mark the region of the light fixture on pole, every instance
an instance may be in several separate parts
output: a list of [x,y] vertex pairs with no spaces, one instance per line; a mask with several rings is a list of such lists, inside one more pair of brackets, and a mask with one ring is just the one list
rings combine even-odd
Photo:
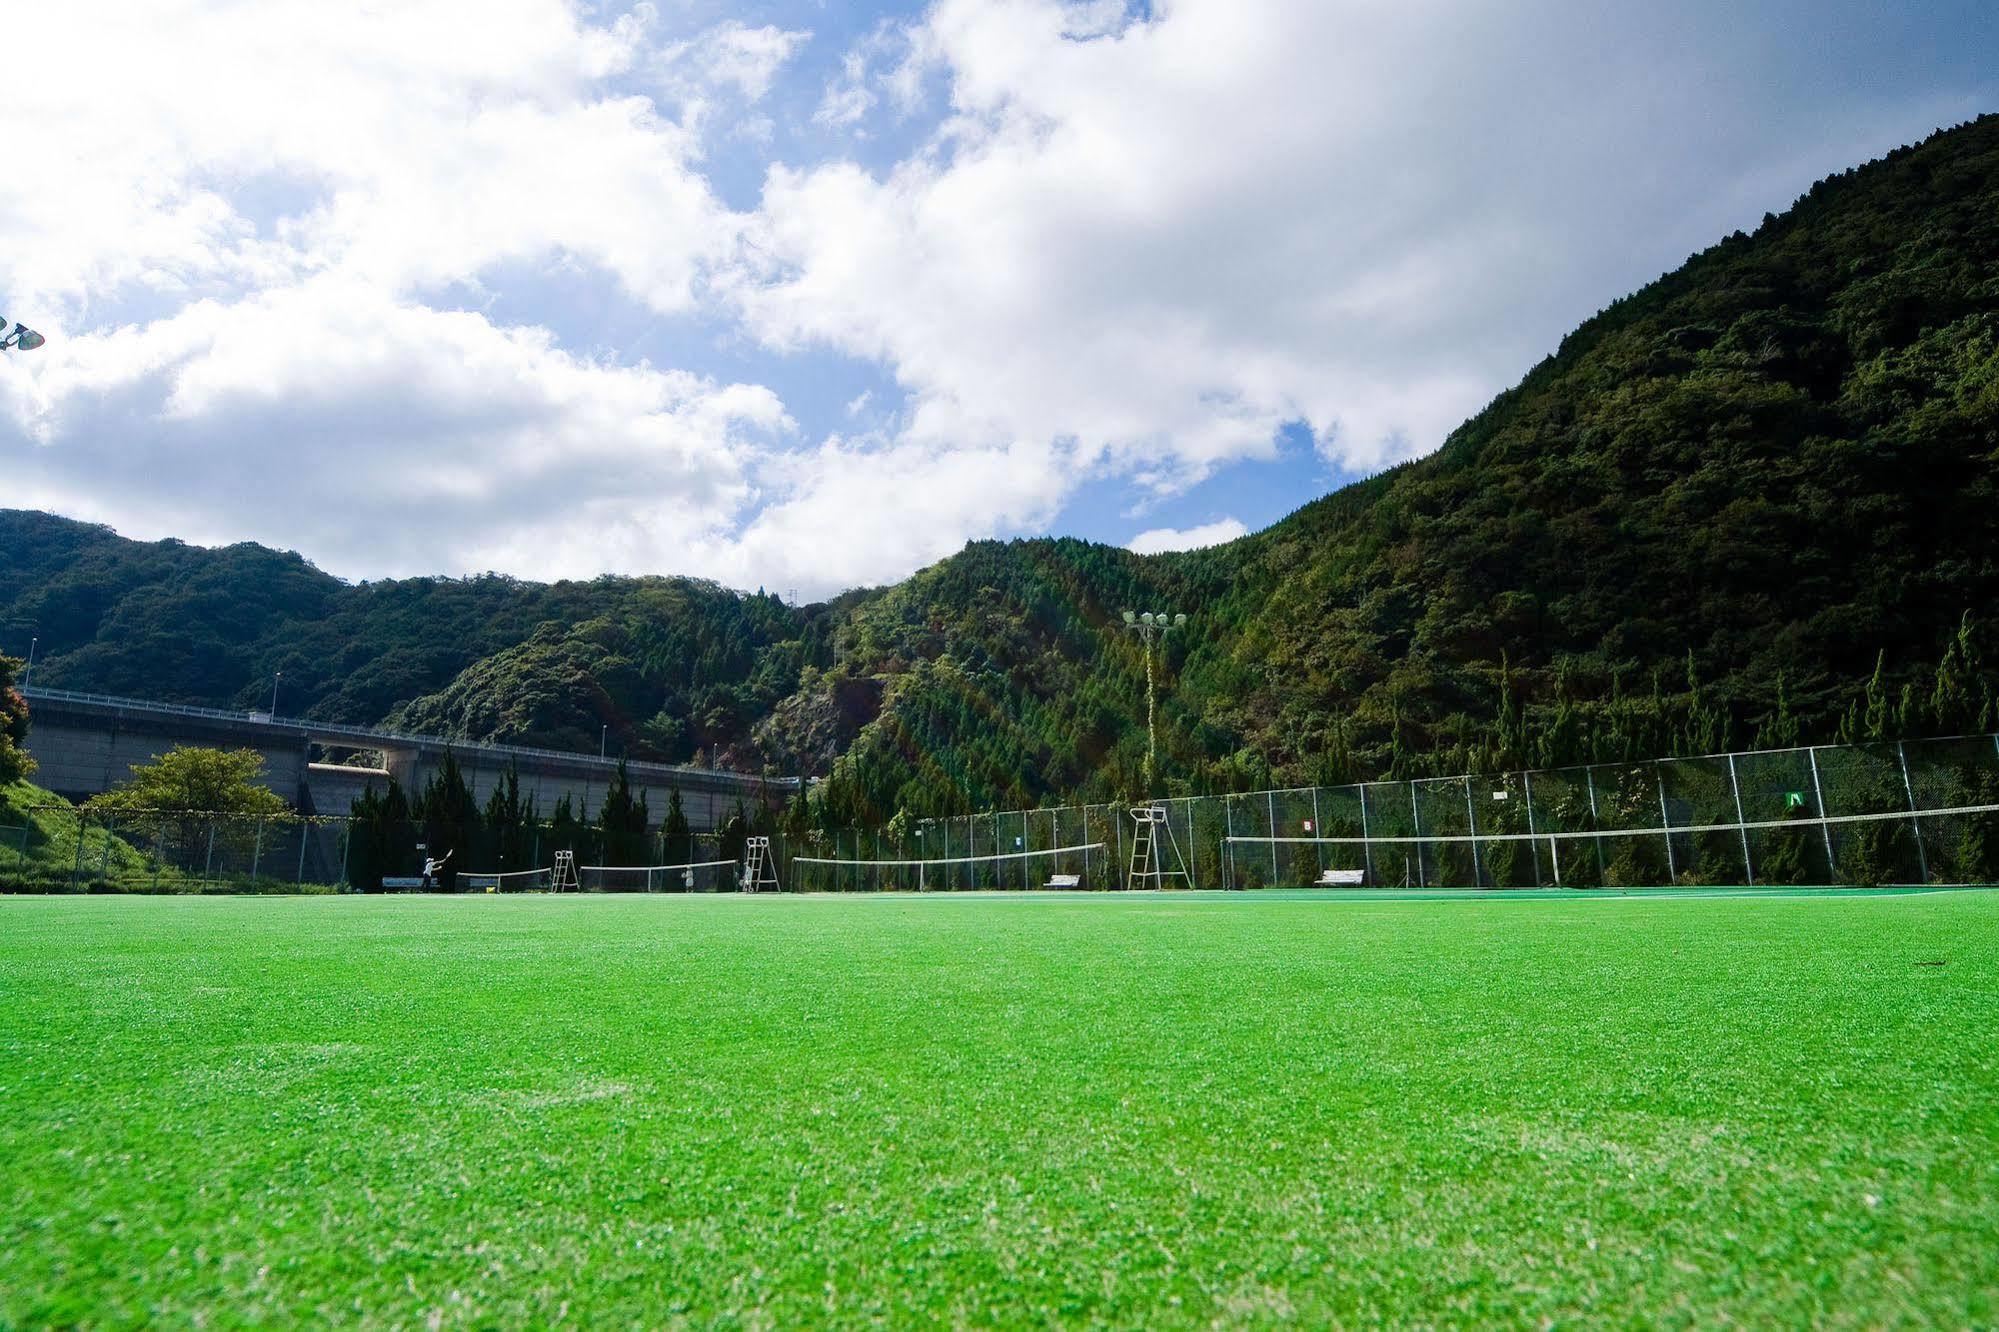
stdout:
[[6,331],[6,320],[0,317],[0,350],[15,349],[26,351],[34,350],[44,345],[45,339],[42,335],[18,323],[14,324],[11,332]]
[[607,754],[608,723],[601,725],[600,732],[600,759],[606,758]]
[[277,715],[277,710],[279,687],[282,677],[282,671],[277,671],[274,675],[273,688],[270,707],[270,718],[275,721]]
[[34,662],[38,637],[31,637],[31,643],[21,680],[21,688],[26,689],[28,685]]
[[1123,614],[1124,628],[1141,636],[1145,644],[1147,676],[1147,711],[1148,745],[1145,773],[1148,799],[1156,790],[1156,691],[1154,671],[1154,646],[1155,638],[1186,627],[1188,617],[1183,613],[1151,612],[1140,613],[1127,610]]

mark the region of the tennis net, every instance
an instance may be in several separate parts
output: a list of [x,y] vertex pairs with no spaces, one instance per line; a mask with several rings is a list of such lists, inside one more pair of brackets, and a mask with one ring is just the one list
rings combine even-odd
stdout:
[[458,876],[459,882],[468,892],[510,892],[549,891],[552,886],[552,871],[546,868],[517,871],[482,873],[463,872]]
[[1018,886],[1064,889],[1091,887],[1093,873],[1111,867],[1102,841],[1068,846],[954,857],[863,859],[795,857],[793,877],[799,889],[807,892],[963,890],[1003,886],[1000,869],[1007,866],[1006,879],[1017,877]]
[[578,866],[579,887],[586,892],[726,892],[738,889],[740,866],[733,860],[647,866]]

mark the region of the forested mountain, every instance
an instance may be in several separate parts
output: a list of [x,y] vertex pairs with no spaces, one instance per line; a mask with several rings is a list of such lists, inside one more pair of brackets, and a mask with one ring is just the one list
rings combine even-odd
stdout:
[[0,647],[19,655],[38,636],[33,684],[221,707],[265,708],[278,671],[282,713],[593,751],[603,723],[612,725],[613,745],[637,755],[682,760],[701,749],[743,751],[751,723],[796,686],[799,664],[823,655],[829,606],[797,611],[766,595],[743,596],[707,582],[675,578],[611,578],[541,585],[503,577],[426,578],[347,584],[293,555],[246,543],[221,549],[126,541],[108,529],[32,512],[0,510]]
[[48,653],[38,683],[248,706],[281,668],[291,709],[466,735],[588,747],[603,722],[630,752],[826,773],[829,816],[877,819],[899,805],[925,813],[1137,789],[1143,753],[1144,657],[1118,623],[1123,609],[1188,610],[1194,621],[1162,650],[1162,772],[1169,784],[1194,788],[1723,748],[1732,743],[1999,725],[1982,617],[1999,591],[1999,117],[1987,117],[1823,182],[1752,235],[1736,234],[1592,319],[1432,455],[1321,499],[1260,534],[1212,550],[1151,558],[1068,539],[979,543],[887,590],[800,609],[686,580],[603,580],[542,586],[495,578],[344,585],[287,554],[140,544],[40,514],[0,514],[0,622],[10,648],[33,625]]

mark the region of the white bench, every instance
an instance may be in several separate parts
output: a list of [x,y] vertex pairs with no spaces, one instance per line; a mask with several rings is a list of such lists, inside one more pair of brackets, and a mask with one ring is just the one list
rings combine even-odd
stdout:
[[1318,881],[1320,886],[1362,886],[1365,881],[1365,870],[1355,870],[1327,869],[1323,872]]
[[1052,874],[1043,888],[1054,889],[1073,889],[1080,886],[1080,874]]

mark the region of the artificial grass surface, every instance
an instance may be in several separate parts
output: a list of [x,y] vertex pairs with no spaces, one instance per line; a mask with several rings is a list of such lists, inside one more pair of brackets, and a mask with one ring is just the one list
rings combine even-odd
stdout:
[[1999,894],[1907,896],[1334,902],[1264,897],[117,899],[0,900],[0,1323],[801,1324],[879,1320],[991,1324],[1340,1322],[1990,1324],[1999,1313]]

